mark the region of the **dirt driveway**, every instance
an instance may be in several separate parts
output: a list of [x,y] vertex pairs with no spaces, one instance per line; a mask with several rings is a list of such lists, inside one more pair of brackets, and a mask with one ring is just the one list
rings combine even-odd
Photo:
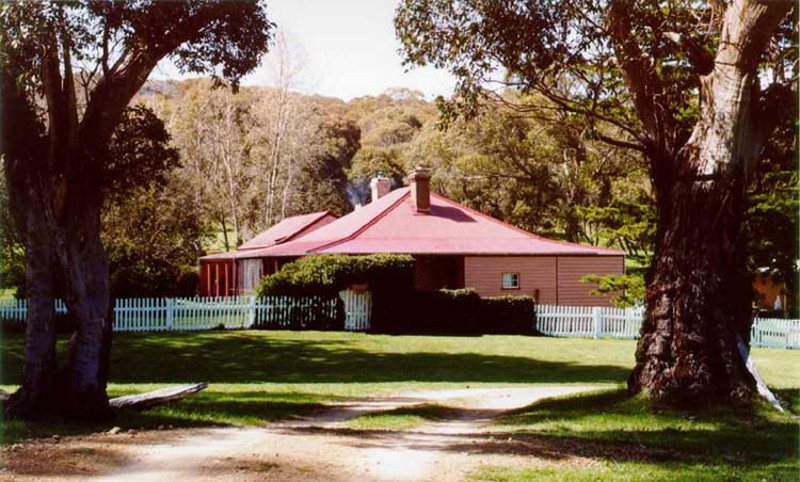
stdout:
[[[532,466],[568,463],[591,463],[591,459],[566,461],[563,457],[537,456],[535,450],[519,450],[508,435],[491,433],[486,426],[488,421],[506,411],[525,406],[539,399],[584,391],[592,387],[560,386],[554,387],[455,390],[407,393],[334,405],[311,418],[272,424],[268,427],[233,427],[104,434],[33,442],[4,449],[0,480],[86,480],[110,482],[137,481],[163,481],[176,482],[206,480],[252,481],[261,480],[302,481],[456,481],[482,464],[521,464]],[[342,422],[360,415],[421,404],[434,403],[448,407],[453,416],[406,431],[358,430],[343,427]]]

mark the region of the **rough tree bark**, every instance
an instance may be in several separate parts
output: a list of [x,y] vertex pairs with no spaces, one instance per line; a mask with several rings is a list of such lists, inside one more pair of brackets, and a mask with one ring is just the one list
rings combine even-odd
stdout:
[[[723,400],[747,400],[754,394],[755,384],[737,348],[737,334],[749,340],[752,290],[747,272],[742,220],[746,204],[745,192],[748,171],[757,160],[763,140],[771,129],[758,83],[756,67],[764,48],[789,9],[788,4],[760,3],[750,0],[735,0],[728,5],[718,50],[701,78],[702,90],[701,116],[690,138],[674,156],[657,145],[650,146],[653,178],[658,208],[658,225],[654,258],[648,275],[647,312],[636,354],[637,365],[627,384],[633,392],[645,391],[651,397],[681,404],[695,404]],[[650,129],[665,129],[662,119],[653,111]],[[653,108],[647,105],[636,107],[641,111]],[[646,130],[648,117],[644,116]]]
[[[24,373],[21,387],[10,398],[5,407],[6,416],[33,419],[45,416],[75,419],[102,418],[110,414],[106,391],[112,330],[110,314],[108,265],[100,237],[100,212],[102,204],[102,165],[107,156],[107,142],[130,99],[146,80],[158,57],[142,55],[119,64],[126,75],[105,77],[99,82],[80,124],[78,118],[68,41],[61,45],[53,34],[46,46],[41,71],[48,116],[48,133],[32,140],[29,152],[6,152],[5,166],[9,182],[11,208],[26,241],[26,278],[30,291],[30,310],[28,316]],[[55,355],[54,290],[57,274],[75,329],[69,343],[66,366],[58,370]],[[29,123],[4,125],[4,136],[31,136],[20,129],[32,129],[37,123],[33,108],[22,92],[18,91],[13,74],[3,78],[3,103],[13,103],[13,118],[29,119]],[[16,140],[5,145],[23,144]],[[63,74],[59,65],[63,61]]]

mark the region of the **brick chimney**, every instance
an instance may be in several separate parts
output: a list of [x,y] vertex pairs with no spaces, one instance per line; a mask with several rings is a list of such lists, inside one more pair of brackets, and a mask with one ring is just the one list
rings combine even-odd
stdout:
[[371,195],[371,201],[374,202],[387,194],[391,191],[391,181],[390,179],[379,174],[370,181]]
[[430,213],[430,188],[431,168],[424,166],[417,166],[409,175],[409,180],[411,188],[411,199],[414,210],[418,213]]

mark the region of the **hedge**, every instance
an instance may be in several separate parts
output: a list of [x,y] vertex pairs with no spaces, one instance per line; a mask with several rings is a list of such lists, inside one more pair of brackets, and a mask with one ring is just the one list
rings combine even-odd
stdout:
[[[285,265],[278,272],[267,277],[260,284],[256,293],[260,296],[279,295],[320,296],[326,299],[334,298],[338,300],[338,292],[356,284],[366,284],[373,296],[373,309],[371,319],[371,331],[381,333],[412,334],[534,334],[534,299],[524,296],[506,296],[482,299],[475,289],[463,289],[431,291],[413,290],[414,258],[407,255],[377,254],[359,256],[331,255],[307,256]],[[344,324],[344,309],[338,306],[336,320],[320,312],[320,322],[312,328],[337,329]],[[312,327],[298,322],[297,328]]]
[[459,289],[455,290],[423,291],[409,290],[402,293],[389,293],[373,292],[372,331],[380,333],[407,334],[461,334],[468,335],[491,334],[533,334],[535,325],[534,302],[530,296],[508,296],[489,298],[481,298],[475,289]]
[[278,272],[267,277],[260,284],[256,292],[259,296],[280,295],[311,295],[332,296],[354,284],[367,284],[372,291],[396,290],[407,290],[413,285],[414,261],[413,257],[406,255],[376,254],[362,256],[328,255],[306,256],[283,266]]

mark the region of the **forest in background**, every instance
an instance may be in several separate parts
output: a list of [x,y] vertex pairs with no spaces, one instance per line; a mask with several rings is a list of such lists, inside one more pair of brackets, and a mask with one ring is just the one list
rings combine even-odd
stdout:
[[[395,188],[404,185],[406,173],[418,163],[433,167],[432,190],[513,225],[549,238],[624,249],[628,257],[628,276],[607,278],[601,284],[607,291],[627,290],[619,301],[626,305],[643,296],[643,275],[652,251],[656,212],[646,167],[638,153],[599,142],[569,117],[541,120],[520,114],[500,103],[481,110],[473,119],[442,123],[436,103],[426,101],[420,92],[393,88],[378,96],[361,97],[348,101],[294,92],[296,71],[289,62],[276,70],[275,87],[242,87],[237,93],[208,79],[148,82],[115,135],[121,159],[131,156],[136,175],[111,176],[125,181],[125,185],[110,184],[103,214],[103,238],[109,256],[113,293],[118,296],[145,296],[191,294],[196,286],[197,257],[207,253],[230,250],[287,216],[325,210],[341,215],[368,201],[368,181],[379,172],[391,178]],[[797,256],[794,239],[797,204],[797,172],[792,125],[787,125],[766,149],[762,166],[751,186],[753,200],[748,217],[752,271],[771,272],[793,292]],[[20,286],[23,278],[22,245],[8,213],[4,185],[0,185],[0,215],[3,227],[1,284]],[[508,91],[507,99],[519,103],[516,92]]]

